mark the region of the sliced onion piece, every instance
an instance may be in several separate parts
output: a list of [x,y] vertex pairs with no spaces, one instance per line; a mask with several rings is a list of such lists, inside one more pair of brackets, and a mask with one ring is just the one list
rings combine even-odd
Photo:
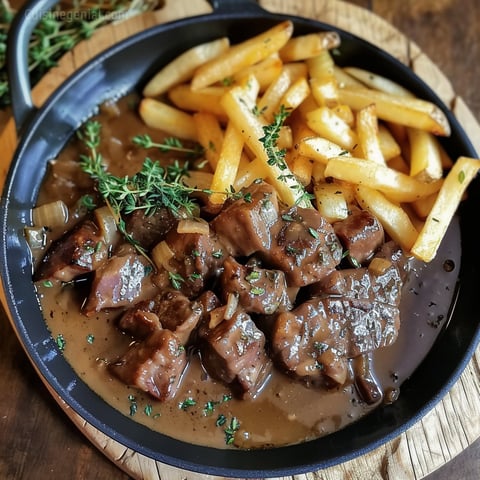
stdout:
[[25,237],[30,249],[35,250],[43,249],[46,245],[47,238],[46,235],[46,231],[44,227],[25,227],[24,231]]
[[59,200],[38,206],[32,209],[32,215],[33,225],[36,227],[45,227],[52,228],[66,224],[69,216],[66,204],[60,200]]
[[193,233],[205,235],[209,235],[209,225],[207,221],[199,217],[190,217],[188,218],[182,219],[178,222],[177,229],[177,233],[183,234],[184,233]]
[[154,247],[151,252],[151,256],[152,260],[157,268],[163,268],[168,271],[173,270],[169,263],[170,259],[174,258],[174,253],[164,239]]
[[96,222],[102,233],[104,240],[107,245],[114,245],[118,239],[119,235],[117,226],[115,218],[111,210],[108,206],[103,206],[98,208],[94,212]]

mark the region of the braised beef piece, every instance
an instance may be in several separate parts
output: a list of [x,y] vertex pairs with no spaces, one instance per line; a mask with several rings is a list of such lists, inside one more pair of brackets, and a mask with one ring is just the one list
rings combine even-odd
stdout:
[[312,208],[303,208],[295,206],[283,212],[280,218],[275,224],[272,230],[273,241],[270,249],[264,256],[268,264],[285,272],[289,286],[301,287],[318,281],[326,275],[333,271],[340,262],[342,257],[342,248],[332,226],[322,217],[318,211]]
[[209,281],[218,275],[223,261],[225,257],[223,246],[214,234],[206,235],[195,233],[178,233],[175,229],[171,229],[164,240],[175,255],[169,261],[169,266],[168,271],[163,271],[159,272],[159,277],[156,281],[160,285],[170,284],[190,298],[194,298],[197,296],[209,286]]
[[137,253],[132,247],[125,244],[124,248],[120,248],[117,253],[102,264],[95,272],[89,296],[83,310],[87,316],[106,308],[128,307],[132,304],[153,297],[158,290],[157,286],[153,283],[152,268],[150,263],[144,256]]
[[131,235],[133,239],[141,245],[145,250],[149,250],[157,243],[164,239],[165,235],[178,223],[178,219],[166,208],[158,208],[156,212],[150,215],[145,215],[144,210],[135,210],[125,218],[126,231]]
[[354,208],[346,219],[335,223],[333,226],[336,234],[345,249],[354,263],[362,264],[374,255],[375,251],[384,243],[384,231],[382,225],[374,215],[368,211]]
[[[388,243],[372,260],[368,267],[335,271],[309,288],[312,297],[290,312],[281,313],[276,317],[272,332],[272,350],[276,363],[288,373],[302,379],[309,384],[321,383],[325,376],[341,384],[345,379],[342,367],[346,359],[356,357],[390,345],[396,340],[400,326],[400,318],[399,305],[407,262],[394,244]],[[326,361],[325,354],[330,355]]]
[[138,339],[142,339],[152,333],[152,329],[162,328],[170,330],[175,333],[180,342],[185,346],[189,341],[190,336],[202,317],[203,311],[202,305],[198,302],[191,301],[179,291],[172,290],[168,290],[160,293],[150,300],[141,302],[124,313],[118,323],[119,328],[123,331]]
[[323,279],[309,287],[309,295],[314,296],[337,295],[353,299],[365,299],[398,307],[401,297],[401,291],[408,272],[408,260],[399,246],[392,242],[388,242],[377,252],[371,261],[369,267],[350,269],[335,270]]
[[203,365],[209,375],[227,384],[237,396],[244,398],[248,397],[253,398],[258,394],[269,376],[271,369],[271,362],[265,351],[265,335],[259,330],[250,316],[241,310],[237,310],[230,319],[225,319],[212,328],[206,328],[202,332],[200,346],[201,357]]
[[257,252],[264,252],[269,250],[272,242],[271,229],[278,218],[278,202],[276,192],[272,186],[264,182],[256,183],[241,191],[243,197],[232,202],[227,202],[222,210],[210,223],[213,230],[217,233],[225,247],[228,254],[236,257],[241,256],[249,256]]
[[53,243],[37,267],[34,277],[34,281],[49,279],[55,279],[68,282],[81,275],[94,271],[107,259],[108,251],[100,231],[96,224],[90,220],[86,220],[79,223],[65,235]]
[[233,294],[238,295],[239,306],[248,313],[263,314],[270,315],[277,311],[287,310],[291,309],[291,305],[287,290],[287,286],[284,273],[279,270],[275,270],[263,269],[254,265],[243,265],[239,263],[232,257],[228,257],[223,264],[223,271],[220,277],[220,290],[222,293],[224,302],[226,302],[229,294]]
[[276,317],[271,336],[272,357],[276,365],[286,373],[302,381],[308,386],[321,387],[326,387],[336,384],[343,385],[347,379],[348,369],[344,338],[341,336],[345,328],[343,318],[328,313],[322,301],[318,298],[303,303],[292,311],[279,313]]
[[146,392],[161,401],[166,401],[175,395],[183,373],[187,365],[187,359],[185,348],[174,333],[167,329],[157,329],[143,341],[133,343],[122,357],[109,365],[109,370],[124,383]]
[[136,340],[144,340],[156,330],[160,329],[161,327],[160,321],[156,313],[153,312],[155,305],[155,300],[145,300],[140,302],[133,307],[127,310],[118,320],[117,325],[120,330],[134,338]]

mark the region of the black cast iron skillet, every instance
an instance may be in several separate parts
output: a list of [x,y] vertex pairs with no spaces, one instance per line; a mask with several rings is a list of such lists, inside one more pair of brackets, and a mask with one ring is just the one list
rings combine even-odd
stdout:
[[[298,445],[260,451],[220,450],[187,444],[153,432],[110,407],[80,380],[58,351],[44,323],[32,282],[31,260],[23,234],[24,226],[30,224],[30,217],[48,161],[56,156],[80,124],[95,112],[99,102],[138,89],[162,65],[193,45],[222,36],[238,41],[261,31],[286,18],[282,15],[268,13],[251,0],[210,0],[214,13],[156,26],[124,41],[100,55],[78,71],[53,93],[49,100],[38,110],[33,107],[27,72],[27,51],[28,39],[36,21],[56,0],[41,0],[28,4],[18,15],[10,36],[9,51],[9,66],[14,115],[20,138],[3,194],[0,213],[0,244],[2,276],[9,309],[19,338],[31,360],[44,378],[67,403],[90,424],[119,442],[149,457],[184,469],[226,476],[253,477],[282,476],[316,470],[337,464],[368,452],[402,433],[431,409],[451,387],[468,362],[480,339],[477,299],[477,276],[480,271],[474,226],[480,190],[477,180],[471,185],[468,199],[461,207],[459,223],[462,255],[457,302],[446,327],[423,362],[402,387],[400,398],[394,404],[382,407],[345,429],[321,439]],[[379,49],[345,32],[334,29],[340,33],[343,42],[335,61],[341,65],[357,65],[392,78],[423,98],[441,104],[436,95],[406,67]],[[477,156],[456,119],[443,106],[454,133],[442,143],[453,159],[460,155]],[[312,20],[290,16],[297,34],[320,30],[332,30],[331,26]]]

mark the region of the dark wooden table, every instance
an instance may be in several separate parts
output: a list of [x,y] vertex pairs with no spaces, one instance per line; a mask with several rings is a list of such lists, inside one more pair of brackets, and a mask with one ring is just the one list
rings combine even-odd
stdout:
[[[38,480],[55,478],[97,480],[129,478],[90,444],[71,422],[50,395],[34,371],[15,336],[3,309],[0,304],[0,480],[27,479]],[[420,47],[440,68],[451,81],[455,91],[464,99],[476,118],[480,120],[480,90],[477,85],[480,74],[480,2],[476,0],[350,0],[353,4],[369,9],[384,18],[417,43]],[[427,480],[477,480],[480,476],[480,439],[461,454],[429,476]]]

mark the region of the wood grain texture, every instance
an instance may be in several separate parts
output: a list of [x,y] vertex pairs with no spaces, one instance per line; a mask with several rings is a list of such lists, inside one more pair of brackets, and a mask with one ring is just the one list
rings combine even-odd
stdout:
[[[261,4],[268,10],[309,17],[339,26],[381,46],[408,65],[427,82],[452,109],[480,152],[480,127],[474,117],[479,117],[480,105],[479,93],[472,87],[469,91],[469,105],[455,93],[457,89],[442,72],[444,67],[455,70],[459,62],[467,65],[469,59],[451,55],[452,36],[461,34],[457,30],[446,27],[448,16],[453,16],[452,2],[445,0],[414,1],[360,0],[345,2],[337,0],[261,0]],[[35,441],[27,436],[32,427],[43,422],[45,431],[57,432],[60,424],[72,441],[69,448],[75,450],[76,461],[69,472],[58,470],[57,464],[52,463],[51,472],[66,478],[109,478],[215,480],[222,478],[191,473],[156,462],[122,446],[88,424],[52,393],[60,409],[50,400],[48,386],[44,388],[12,335],[8,336],[8,326],[4,315],[0,324],[0,350],[8,360],[8,377],[2,379],[1,385],[16,384],[21,391],[6,391],[8,409],[3,411],[0,420],[12,433],[18,424],[19,434],[9,444],[9,451],[21,456]],[[341,465],[318,472],[295,476],[295,480],[386,479],[423,479],[451,460],[480,437],[480,348],[456,384],[437,407],[405,433],[371,453]],[[165,8],[103,29],[90,41],[82,43],[39,83],[34,90],[34,102],[40,106],[52,91],[71,73],[99,51],[135,32],[163,21],[211,11],[205,0],[167,1]],[[20,457],[14,462],[7,462],[5,448],[0,453],[0,478],[36,478],[37,465],[24,463]],[[3,155],[0,171],[0,182],[3,178],[16,143],[14,125],[10,120],[0,136],[0,150]],[[415,23],[433,20],[438,23],[434,39],[423,42],[421,33],[407,37],[398,31],[423,30],[414,28]],[[43,417],[28,415],[31,385],[42,393],[34,399],[51,415]],[[50,438],[43,442],[44,451],[34,457],[39,465],[44,458],[54,459],[55,455],[48,450],[60,446],[62,441]],[[100,463],[97,452],[84,444],[72,425],[76,426],[109,461],[99,470],[94,467]],[[419,48],[426,43],[447,53],[433,63],[429,53]],[[480,42],[469,29],[466,39],[478,50]],[[480,12],[475,0],[465,0],[465,7]],[[65,414],[72,421],[65,423]],[[391,21],[396,28],[383,19]]]

